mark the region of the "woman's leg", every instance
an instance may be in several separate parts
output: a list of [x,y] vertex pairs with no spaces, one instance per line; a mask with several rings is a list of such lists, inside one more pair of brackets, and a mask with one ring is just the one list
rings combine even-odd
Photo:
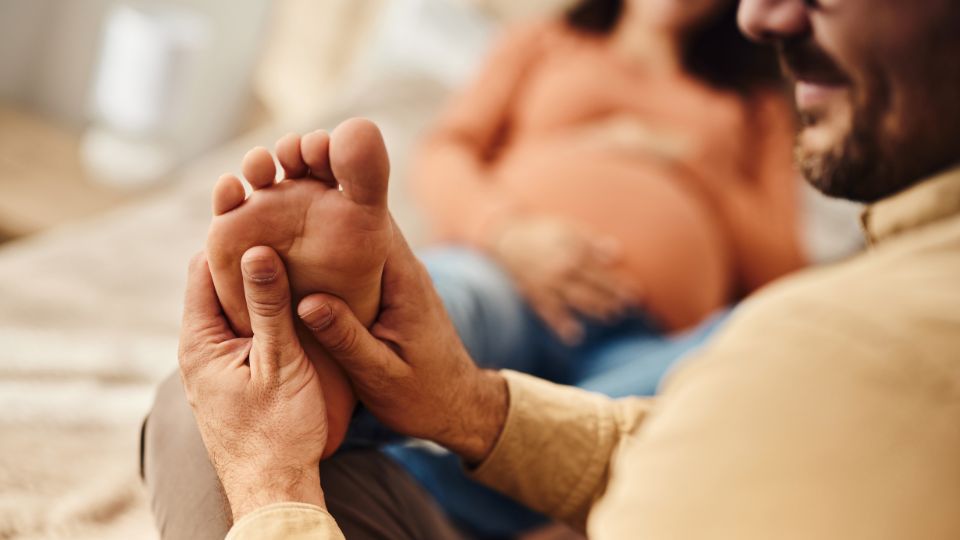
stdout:
[[394,445],[385,447],[382,452],[395,460],[428,491],[440,505],[447,517],[468,537],[479,539],[509,538],[549,522],[548,518],[528,509],[505,496],[470,479],[465,475],[459,457],[442,449],[429,447],[421,442],[410,445]]
[[634,332],[618,336],[594,347],[581,358],[578,367],[576,386],[613,397],[622,397],[634,395],[645,396],[655,394],[660,383],[674,366],[703,346],[723,324],[730,312],[724,310],[713,315],[696,327],[676,334],[662,335],[654,330],[641,328]]
[[493,369],[505,368],[531,373],[536,371],[538,351],[537,335],[533,330],[534,321],[527,305],[510,278],[496,263],[477,251],[460,247],[441,247],[423,251],[418,254],[427,269],[450,317],[467,350],[478,365]]

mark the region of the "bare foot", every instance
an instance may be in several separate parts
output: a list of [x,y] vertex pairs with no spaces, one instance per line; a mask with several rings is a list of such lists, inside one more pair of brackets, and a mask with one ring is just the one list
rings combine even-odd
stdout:
[[[290,134],[277,141],[276,154],[284,172],[284,180],[275,183],[276,170],[270,152],[261,147],[250,150],[243,160],[243,174],[254,191],[246,199],[242,182],[232,174],[222,176],[213,191],[213,219],[207,240],[207,252],[214,283],[226,316],[240,335],[252,334],[243,291],[240,258],[247,249],[261,245],[270,246],[282,257],[290,278],[294,307],[307,293],[326,292],[342,297],[367,325],[375,320],[379,307],[382,270],[392,238],[392,226],[386,203],[389,162],[379,129],[369,121],[356,119],[344,122],[330,135],[317,131],[304,136]],[[327,404],[330,430],[327,456],[341,441],[356,402],[349,383],[338,366],[330,360],[304,328],[300,339],[319,372]]]

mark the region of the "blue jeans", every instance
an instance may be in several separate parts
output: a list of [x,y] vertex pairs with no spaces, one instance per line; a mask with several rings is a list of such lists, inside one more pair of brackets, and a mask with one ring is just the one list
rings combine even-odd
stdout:
[[[506,368],[524,372],[549,380],[617,397],[654,394],[661,379],[680,359],[703,344],[728,315],[725,309],[694,329],[669,336],[639,312],[616,324],[602,325],[585,321],[585,337],[578,346],[566,346],[544,326],[523,299],[508,276],[493,261],[474,251],[462,248],[439,248],[420,254],[465,346],[478,365],[489,368]],[[464,475],[458,458],[450,453],[417,442],[384,446],[384,452],[406,468],[435,498],[453,520],[466,531],[480,538],[512,537],[525,530],[546,522],[546,518],[469,479]]]

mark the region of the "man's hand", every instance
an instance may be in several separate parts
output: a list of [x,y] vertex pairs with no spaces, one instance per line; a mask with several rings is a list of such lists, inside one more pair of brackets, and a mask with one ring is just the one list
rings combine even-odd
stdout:
[[324,506],[319,477],[319,461],[327,440],[326,410],[318,375],[301,347],[295,332],[287,276],[278,255],[270,248],[256,247],[246,251],[242,261],[245,294],[254,336],[250,338],[238,338],[229,327],[217,298],[205,257],[197,256],[190,265],[180,343],[179,361],[187,397],[196,417],[203,440],[232,508],[234,520],[262,506],[277,502],[304,502]]
[[602,322],[612,322],[623,316],[635,303],[628,288],[612,270],[617,257],[617,244],[610,239],[594,238],[564,221],[547,217],[513,218],[501,225],[490,247],[491,254],[512,276],[518,288],[532,308],[554,333],[568,344],[577,344],[582,338],[583,330],[577,316],[585,316]]
[[312,295],[300,302],[298,313],[317,339],[348,374],[360,399],[375,416],[388,427],[403,434],[431,440],[448,448],[470,462],[479,463],[491,452],[505,422],[508,405],[506,382],[498,374],[478,369],[465,350],[434,289],[430,278],[397,231],[392,249],[384,270],[381,314],[369,332],[340,299],[329,295]]

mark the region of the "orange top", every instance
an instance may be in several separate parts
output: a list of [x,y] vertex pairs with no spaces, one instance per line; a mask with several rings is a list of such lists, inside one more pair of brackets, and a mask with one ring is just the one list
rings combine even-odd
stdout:
[[605,38],[585,36],[556,22],[517,29],[504,39],[473,84],[457,98],[422,145],[413,173],[416,196],[440,240],[482,245],[485,228],[504,212],[528,212],[561,217],[591,232],[616,238],[624,250],[619,270],[643,297],[649,313],[668,329],[682,329],[701,320],[712,311],[805,263],[798,240],[796,175],[792,165],[793,117],[783,97],[772,92],[747,100],[736,94],[719,91],[683,74],[655,76],[621,60]]

